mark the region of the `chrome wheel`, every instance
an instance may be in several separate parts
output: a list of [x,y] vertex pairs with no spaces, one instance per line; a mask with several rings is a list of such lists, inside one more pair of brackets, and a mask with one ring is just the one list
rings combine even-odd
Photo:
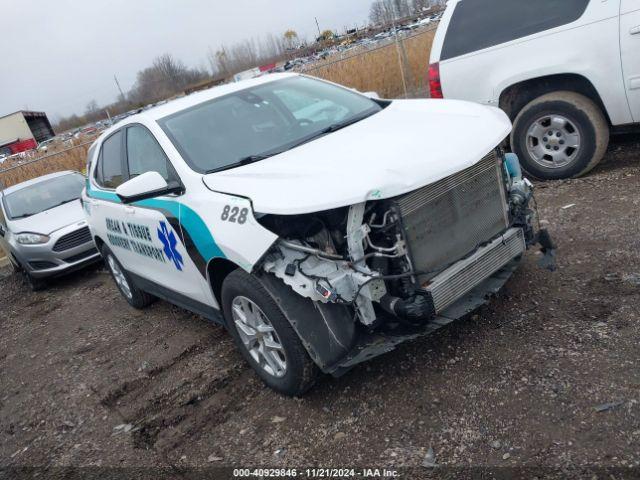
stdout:
[[570,164],[575,160],[580,150],[581,138],[579,131],[572,121],[561,115],[547,115],[534,121],[527,131],[526,140],[527,151],[533,161],[546,168],[560,168]]
[[257,304],[245,296],[236,296],[232,302],[232,317],[242,343],[256,363],[267,373],[276,377],[282,377],[286,374],[287,364],[284,349],[273,327],[266,316]]
[[112,255],[107,255],[107,262],[115,280],[122,293],[126,296],[127,299],[132,299],[132,292],[127,280],[115,259]]

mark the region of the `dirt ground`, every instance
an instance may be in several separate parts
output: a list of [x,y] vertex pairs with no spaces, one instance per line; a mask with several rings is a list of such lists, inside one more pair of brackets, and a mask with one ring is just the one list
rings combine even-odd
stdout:
[[[129,308],[102,266],[59,280],[46,292],[30,293],[19,277],[4,270],[0,284],[0,467],[37,466],[167,467],[179,479],[184,467],[268,467],[291,466],[416,468],[398,471],[409,477],[490,470],[510,474],[516,471],[580,478],[604,468],[614,469],[617,477],[637,474],[640,463],[640,230],[640,136],[614,138],[605,162],[584,179],[537,184],[536,195],[541,215],[558,244],[558,271],[551,273],[536,266],[538,255],[532,251],[501,294],[474,315],[352,370],[342,378],[323,378],[304,399],[283,398],[264,387],[244,363],[224,329],[161,301],[142,312]],[[435,469],[421,466],[432,448]]]

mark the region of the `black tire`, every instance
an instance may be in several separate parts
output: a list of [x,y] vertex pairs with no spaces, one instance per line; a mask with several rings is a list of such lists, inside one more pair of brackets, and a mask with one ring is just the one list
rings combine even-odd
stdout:
[[[137,309],[142,309],[153,303],[156,299],[155,297],[137,287],[131,277],[110,249],[105,245],[103,245],[101,251],[105,264],[115,282],[118,289],[127,302],[133,307]],[[127,294],[126,290],[120,284],[116,278],[116,273],[110,263],[111,259],[119,269],[128,285],[130,294]]]
[[[538,97],[525,106],[516,117],[510,139],[512,149],[518,156],[525,171],[532,176],[542,180],[549,180],[579,177],[587,173],[601,161],[606,151],[609,141],[610,129],[602,111],[592,100],[580,94],[569,91],[557,91]],[[527,133],[531,125],[538,119],[545,116],[554,114],[563,116],[571,121],[577,129],[580,136],[580,145],[573,159],[566,165],[555,168],[545,166],[535,160],[529,153],[527,147]]]
[[47,286],[46,280],[38,278],[33,277],[29,272],[23,269],[23,273],[24,279],[27,284],[32,291],[36,292],[44,290]]
[[[222,305],[228,329],[245,359],[252,367],[267,386],[282,394],[289,396],[300,396],[310,389],[316,381],[319,370],[309,356],[296,333],[284,315],[280,307],[268,292],[258,278],[239,269],[229,274],[224,281],[222,288]],[[283,376],[278,377],[266,371],[253,357],[242,341],[233,317],[232,310],[233,300],[239,297],[246,297],[258,306],[274,330],[283,349],[286,362],[286,369]]]
[[12,271],[15,273],[21,273],[23,270],[18,261],[11,255],[9,258],[10,263],[12,268]]

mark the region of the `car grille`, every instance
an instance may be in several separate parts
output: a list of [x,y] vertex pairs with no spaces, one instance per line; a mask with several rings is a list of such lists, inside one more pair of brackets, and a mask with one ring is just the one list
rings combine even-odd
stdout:
[[98,253],[98,251],[95,247],[76,255],[74,255],[65,259],[65,262],[69,263],[73,263],[89,257],[94,255]]
[[59,252],[68,250],[91,241],[92,239],[90,231],[88,227],[83,227],[83,228],[76,230],[61,237],[55,244],[52,251]]
[[395,203],[402,219],[405,235],[415,270],[432,273],[420,277],[421,284],[431,278],[454,262],[463,258],[507,229],[509,222],[504,184],[502,163],[494,150],[473,166],[420,189],[395,199]]

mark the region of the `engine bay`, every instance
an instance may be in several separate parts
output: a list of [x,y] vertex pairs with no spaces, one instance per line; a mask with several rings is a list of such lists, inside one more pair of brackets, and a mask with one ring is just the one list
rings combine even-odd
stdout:
[[[355,320],[373,329],[380,323],[379,310],[387,311],[399,323],[417,327],[431,320],[443,308],[521,253],[530,245],[539,241],[539,235],[534,232],[535,213],[530,205],[532,186],[512,164],[513,160],[497,149],[472,167],[419,190],[399,197],[370,201],[331,210],[301,215],[263,215],[258,219],[262,225],[280,237],[262,263],[262,269],[278,278],[300,295],[316,302],[342,304],[353,310]],[[446,295],[446,300],[438,304],[437,295]],[[444,293],[436,292],[441,285]]]

